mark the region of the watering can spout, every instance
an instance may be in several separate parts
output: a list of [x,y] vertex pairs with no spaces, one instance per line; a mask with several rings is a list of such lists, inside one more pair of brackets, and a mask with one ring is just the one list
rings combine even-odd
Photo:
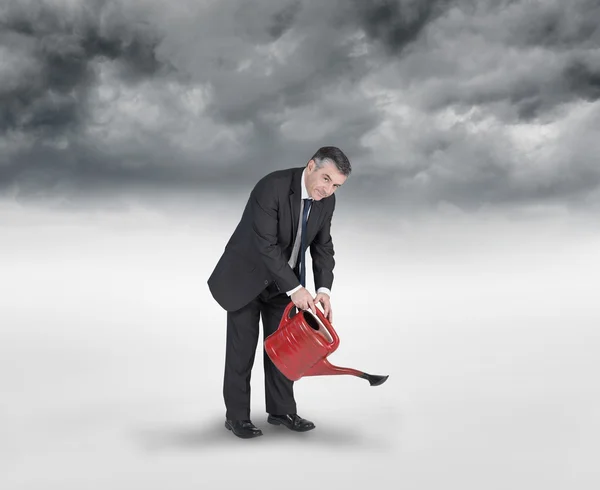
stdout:
[[384,383],[388,379],[389,375],[372,375],[355,369],[340,367],[333,365],[326,359],[322,359],[315,364],[313,366],[303,373],[303,376],[334,375],[353,375],[368,380],[371,386],[378,386]]
[[388,379],[389,375],[372,375],[365,373],[364,373],[359,377],[361,377],[368,380],[371,386],[378,386],[382,384]]

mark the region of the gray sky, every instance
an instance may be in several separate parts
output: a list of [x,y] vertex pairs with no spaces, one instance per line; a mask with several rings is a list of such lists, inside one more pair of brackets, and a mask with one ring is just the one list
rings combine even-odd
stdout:
[[144,191],[151,195],[202,195],[204,191],[245,192],[267,171],[305,164],[319,146],[334,145],[344,149],[353,164],[353,174],[341,192],[414,207],[445,204],[466,209],[532,203],[594,208],[600,203],[600,137],[600,0],[492,1],[294,1],[106,0],[7,0],[0,5],[0,193],[22,202],[57,199],[76,206],[93,196],[106,201]]

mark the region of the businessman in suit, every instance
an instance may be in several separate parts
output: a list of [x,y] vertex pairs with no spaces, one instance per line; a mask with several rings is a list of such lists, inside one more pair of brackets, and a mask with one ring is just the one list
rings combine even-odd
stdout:
[[[208,286],[214,298],[227,313],[226,355],[223,392],[226,409],[225,427],[239,437],[250,438],[263,434],[250,420],[250,380],[259,334],[259,320],[262,316],[264,339],[277,330],[285,308],[291,301],[299,309],[316,311],[316,305],[320,304],[326,317],[332,321],[330,294],[333,281],[334,251],[330,228],[335,205],[335,191],[345,182],[351,171],[351,165],[345,154],[337,147],[323,147],[318,150],[304,167],[275,171],[262,178],[252,190],[241,219],[208,281]],[[269,423],[284,426],[293,431],[304,432],[315,428],[314,424],[298,415],[293,390],[293,383],[280,372],[265,352],[264,359],[266,409]],[[314,298],[305,287],[305,252],[310,246],[316,294]]]

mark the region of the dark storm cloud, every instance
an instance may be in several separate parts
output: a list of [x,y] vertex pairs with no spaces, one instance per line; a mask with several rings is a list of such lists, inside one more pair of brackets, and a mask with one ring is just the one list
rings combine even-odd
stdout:
[[596,0],[578,0],[571,2],[561,2],[557,1],[545,2],[523,2],[515,3],[514,8],[519,10],[519,18],[510,26],[508,31],[510,35],[507,40],[510,45],[543,46],[556,49],[582,49],[597,48],[600,41],[600,30],[598,22],[600,15],[600,3]]
[[600,64],[579,59],[576,55],[557,63],[551,61],[551,65],[540,69],[534,66],[517,68],[520,72],[499,74],[497,80],[485,85],[478,85],[466,90],[460,79],[450,80],[445,94],[432,94],[433,104],[429,105],[433,109],[438,109],[453,105],[468,107],[487,107],[501,118],[508,122],[516,120],[529,121],[542,118],[562,105],[580,100],[595,101],[600,97]]
[[98,81],[94,63],[103,59],[118,62],[122,76],[129,79],[152,76],[161,68],[154,55],[154,49],[159,41],[155,31],[144,25],[124,25],[117,4],[108,0],[93,0],[75,11],[45,3],[11,2],[0,19],[0,41],[7,50],[14,51],[31,62],[30,69],[12,84],[4,84],[0,89],[0,131],[13,130],[30,131],[42,130],[54,133],[67,129],[75,129],[85,121],[87,107],[87,91]]
[[[168,41],[164,47],[169,56],[179,52],[179,63],[175,64],[182,73],[189,72],[193,80],[210,84],[214,94],[209,107],[212,117],[230,124],[255,123],[259,129],[269,122],[264,118],[283,113],[288,109],[318,103],[326,97],[329,90],[335,85],[347,83],[349,90],[369,72],[364,57],[352,55],[358,41],[351,36],[357,29],[339,13],[339,2],[322,5],[312,2],[293,2],[283,7],[269,1],[247,3],[229,2],[218,3],[208,6],[207,18],[227,18],[218,33],[212,31],[216,27],[203,24],[197,27],[203,32],[196,34],[190,27],[189,36],[200,36],[199,42],[207,45],[197,50],[187,49],[187,35]],[[340,16],[339,22],[331,22],[336,16]],[[223,39],[223,27],[228,36]]]
[[337,145],[347,152],[355,169],[344,190],[371,204],[383,200],[410,205],[452,203],[466,208],[532,200],[599,201],[600,172],[589,158],[600,151],[595,134],[598,129],[600,5],[593,0],[561,1],[386,0],[362,1],[268,0],[203,2],[179,0],[167,4],[158,0],[81,2],[58,0],[42,2],[13,2],[0,7],[0,145],[0,190],[21,196],[85,194],[85,189],[127,192],[142,185],[157,190],[245,192],[264,172],[303,164],[320,145]]
[[[118,158],[107,158],[106,154],[95,151],[88,146],[75,144],[68,151],[35,144],[27,154],[17,157],[12,165],[0,167],[0,182],[7,182],[18,177],[20,181],[20,189],[23,194],[33,196],[44,193],[44,190],[60,188],[65,190],[70,187],[79,188],[85,192],[87,183],[88,188],[100,190],[106,187],[111,188],[134,185],[139,178],[139,170],[134,167],[123,166]],[[191,172],[184,174],[171,172],[167,166],[161,165],[148,165],[143,169],[149,181],[163,182],[168,186],[185,186],[186,181],[199,178]],[[144,158],[143,154],[138,157]]]
[[575,94],[585,100],[594,101],[600,99],[600,62],[596,67],[591,67],[584,62],[576,61],[566,67],[563,74],[569,88],[573,94]]
[[271,23],[266,31],[274,38],[277,39],[291,27],[297,14],[301,7],[301,1],[295,1],[284,7],[282,9],[271,16]]
[[569,3],[555,1],[537,2],[518,1],[481,3],[485,8],[473,9],[467,1],[446,3],[447,8],[430,27],[432,34],[400,69],[401,76],[412,83],[431,83],[430,87],[436,89],[422,92],[422,100],[429,110],[439,110],[453,105],[484,108],[507,122],[518,120],[529,121],[543,116],[566,103],[593,98],[594,76],[600,63],[593,54],[600,42],[600,5],[597,1],[581,0]]
[[443,14],[450,4],[449,0],[402,1],[394,0],[377,0],[366,2],[355,0],[356,12],[358,22],[370,39],[381,42],[391,55],[398,55],[408,45],[417,39],[427,25],[438,16]]
[[[582,203],[600,187],[600,174],[590,158],[600,147],[594,140],[593,131],[578,133],[567,130],[553,141],[546,141],[549,148],[537,150],[550,155],[541,161],[533,159],[529,154],[532,150],[516,148],[504,131],[474,134],[458,126],[449,130],[431,132],[430,137],[418,146],[427,149],[426,156],[427,163],[412,171],[393,174],[401,190],[400,199],[407,203],[430,203],[449,202],[465,209],[482,208],[491,204],[518,203],[529,204],[537,202],[560,202]],[[596,115],[585,121],[592,127],[598,127],[600,120]]]

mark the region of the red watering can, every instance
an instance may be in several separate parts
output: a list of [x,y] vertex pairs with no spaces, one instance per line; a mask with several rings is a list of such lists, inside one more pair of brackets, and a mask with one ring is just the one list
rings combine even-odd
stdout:
[[264,340],[265,350],[272,361],[281,372],[291,381],[295,381],[304,376],[331,375],[353,375],[368,380],[371,386],[377,386],[382,384],[388,379],[388,375],[372,375],[353,369],[334,366],[327,361],[326,357],[337,349],[339,345],[339,337],[330,323],[320,310],[316,308],[318,320],[310,311],[299,311],[290,319],[290,312],[294,305],[292,301],[286,308],[278,329]]

